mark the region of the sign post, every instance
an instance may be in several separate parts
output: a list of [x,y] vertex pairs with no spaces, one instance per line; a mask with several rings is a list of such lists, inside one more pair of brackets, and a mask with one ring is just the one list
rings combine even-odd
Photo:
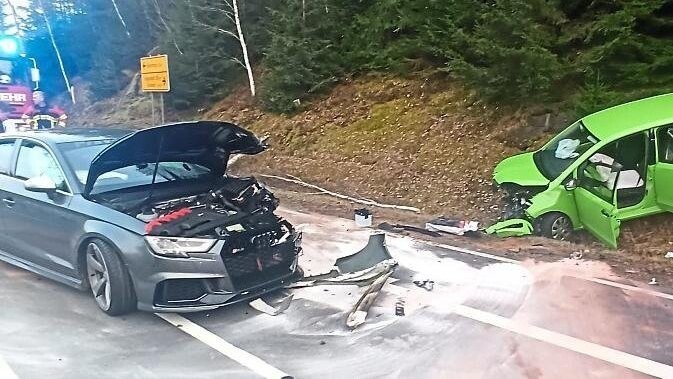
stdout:
[[151,94],[152,102],[152,119],[155,124],[155,110],[154,93],[160,93],[160,102],[161,124],[165,123],[164,97],[163,93],[170,92],[170,75],[167,55],[157,55],[155,56],[143,57],[140,59],[141,73],[141,91]]

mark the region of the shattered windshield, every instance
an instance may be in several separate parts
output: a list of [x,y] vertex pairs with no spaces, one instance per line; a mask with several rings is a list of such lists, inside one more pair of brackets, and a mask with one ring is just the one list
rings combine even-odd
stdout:
[[585,152],[597,143],[598,139],[591,134],[581,121],[577,123],[556,136],[541,149],[534,154],[535,163],[540,172],[549,180],[554,180],[560,175]]

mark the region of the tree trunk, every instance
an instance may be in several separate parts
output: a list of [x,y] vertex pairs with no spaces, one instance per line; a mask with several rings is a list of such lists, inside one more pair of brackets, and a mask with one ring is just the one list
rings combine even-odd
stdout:
[[253,97],[257,96],[256,95],[256,90],[253,72],[252,69],[249,58],[248,51],[241,25],[238,4],[237,0],[232,0],[236,26],[239,40],[243,54],[244,62],[247,72],[250,86],[250,90]]
[[70,84],[70,82],[67,74],[65,68],[57,43],[56,43],[52,28],[46,13],[46,10],[43,5],[42,0],[39,0],[39,5],[42,11],[41,12],[45,22],[50,39],[60,66],[61,72],[63,76],[65,84],[70,95],[72,101],[74,105],[75,103],[74,88]]

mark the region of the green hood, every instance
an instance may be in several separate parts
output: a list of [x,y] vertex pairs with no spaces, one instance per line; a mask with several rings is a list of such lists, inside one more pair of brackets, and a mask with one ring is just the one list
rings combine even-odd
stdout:
[[535,164],[533,157],[533,153],[525,153],[510,157],[504,160],[497,165],[494,171],[494,179],[496,183],[500,185],[504,183],[513,183],[522,186],[548,186],[549,180],[542,175]]

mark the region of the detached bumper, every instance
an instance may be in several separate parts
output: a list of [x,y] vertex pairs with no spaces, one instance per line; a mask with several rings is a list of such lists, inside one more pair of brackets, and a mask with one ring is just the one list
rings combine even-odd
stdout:
[[534,230],[533,226],[529,220],[523,219],[512,219],[504,221],[495,224],[486,229],[486,234],[494,234],[498,236],[503,238],[508,237],[518,237],[523,236],[532,235]]
[[281,244],[232,254],[222,240],[214,246],[211,253],[189,258],[164,258],[147,253],[143,262],[130,262],[129,267],[135,288],[139,310],[157,312],[193,312],[213,309],[256,297],[283,287],[297,280],[299,275],[298,258],[301,249],[298,245],[299,237]]

